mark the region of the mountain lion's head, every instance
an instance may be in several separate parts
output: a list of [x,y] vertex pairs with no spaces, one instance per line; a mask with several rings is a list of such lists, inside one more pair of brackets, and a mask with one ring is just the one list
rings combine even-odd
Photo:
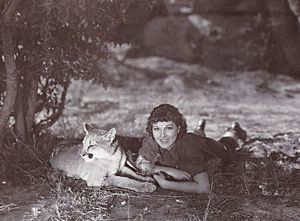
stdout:
[[100,129],[93,128],[91,125],[85,123],[84,128],[86,135],[83,140],[83,147],[80,153],[80,154],[86,162],[90,162],[96,159],[106,158],[107,156],[111,156],[114,152],[116,148],[118,142],[114,142],[116,134],[116,130],[115,128],[111,128],[111,129],[107,131]]

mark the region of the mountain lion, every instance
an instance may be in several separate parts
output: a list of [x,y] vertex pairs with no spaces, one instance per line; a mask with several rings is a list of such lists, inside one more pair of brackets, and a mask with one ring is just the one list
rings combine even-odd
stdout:
[[59,150],[55,152],[50,160],[50,162],[53,167],[63,171],[69,176],[82,179],[86,181],[88,186],[96,186],[111,185],[132,190],[139,192],[152,192],[157,189],[151,177],[145,177],[136,173],[135,171],[128,166],[129,162],[125,152],[119,144],[117,139],[115,138],[116,134],[115,128],[105,131],[100,129],[96,129],[85,123],[84,128],[86,135],[83,140],[83,147],[78,145],[66,150]]

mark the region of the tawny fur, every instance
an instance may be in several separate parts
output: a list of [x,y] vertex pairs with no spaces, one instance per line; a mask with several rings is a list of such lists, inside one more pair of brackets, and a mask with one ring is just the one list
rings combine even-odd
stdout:
[[64,171],[69,176],[76,178],[80,178],[86,181],[88,186],[96,186],[111,185],[133,190],[139,192],[153,192],[157,187],[152,183],[153,179],[150,177],[144,177],[136,173],[125,165],[127,158],[125,153],[121,147],[118,144],[117,140],[115,140],[116,130],[113,128],[108,131],[104,131],[99,129],[95,129],[86,124],[84,128],[86,132],[86,135],[83,141],[83,145],[78,145],[68,149],[58,150],[49,161],[54,168]]

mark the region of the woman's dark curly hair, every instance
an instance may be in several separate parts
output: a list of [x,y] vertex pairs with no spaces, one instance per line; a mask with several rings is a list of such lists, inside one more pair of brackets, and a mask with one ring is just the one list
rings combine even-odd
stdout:
[[148,133],[152,135],[152,132],[153,124],[158,122],[162,122],[173,121],[176,125],[176,126],[180,127],[180,129],[179,133],[186,132],[187,132],[187,124],[185,119],[183,115],[179,112],[177,108],[169,104],[161,104],[153,109],[149,117],[148,118],[146,130]]

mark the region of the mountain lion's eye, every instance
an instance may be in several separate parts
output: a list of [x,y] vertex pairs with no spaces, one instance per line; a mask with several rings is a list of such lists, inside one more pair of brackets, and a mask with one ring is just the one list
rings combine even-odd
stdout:
[[90,145],[87,147],[87,151],[94,146],[96,145]]

